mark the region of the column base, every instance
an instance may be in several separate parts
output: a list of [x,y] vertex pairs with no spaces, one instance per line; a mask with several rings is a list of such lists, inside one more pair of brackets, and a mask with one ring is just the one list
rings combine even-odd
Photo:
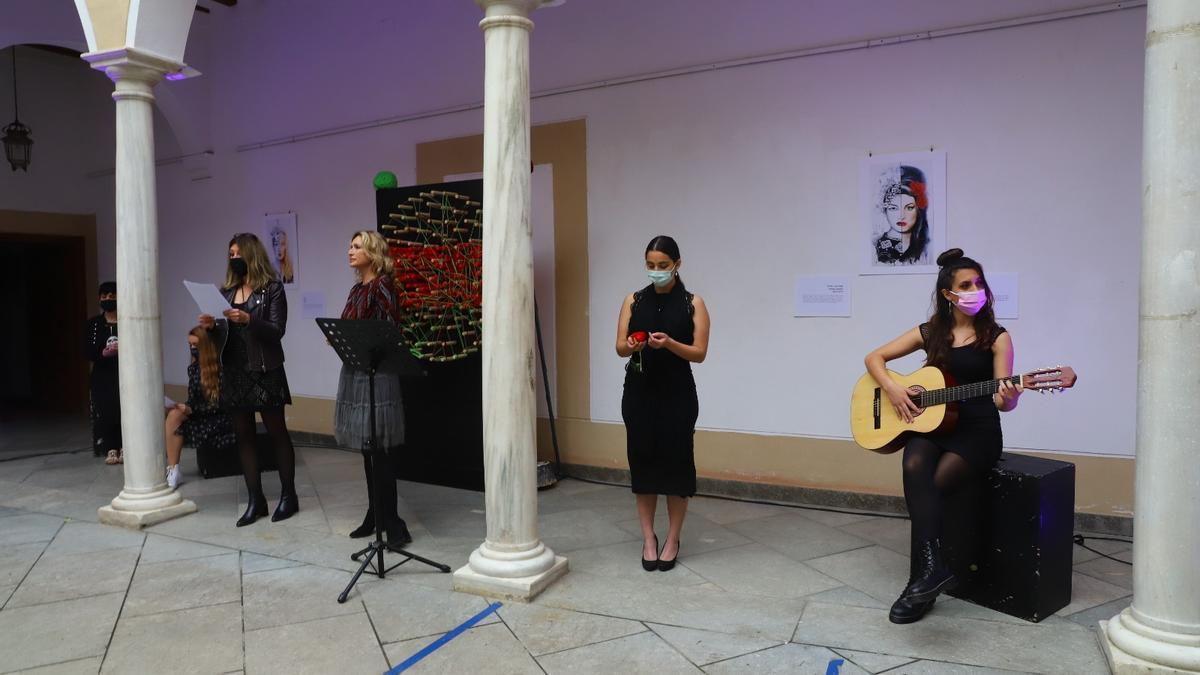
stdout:
[[[1175,636],[1141,625],[1132,614],[1128,608],[1112,619],[1099,622],[1100,626],[1098,637],[1113,675],[1184,675],[1200,673],[1200,639],[1196,636]],[[1149,635],[1174,639],[1156,639]]]
[[109,504],[98,509],[100,523],[135,529],[139,529],[198,511],[196,504],[189,500],[185,500],[174,490],[168,489],[145,495],[128,495],[123,491]]
[[554,561],[550,568],[538,574],[530,576],[505,578],[485,575],[474,571],[468,563],[453,573],[453,590],[462,592],[514,601],[528,602],[538,595],[556,580],[567,573],[569,567],[567,558],[560,556],[554,556]]

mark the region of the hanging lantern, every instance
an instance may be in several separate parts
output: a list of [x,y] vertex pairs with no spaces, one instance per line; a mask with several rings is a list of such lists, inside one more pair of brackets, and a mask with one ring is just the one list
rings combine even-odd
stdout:
[[27,171],[31,158],[31,147],[33,142],[30,136],[30,128],[16,120],[4,128],[3,143],[6,157],[14,172],[18,169]]
[[15,120],[4,128],[3,144],[7,161],[9,162],[14,173],[18,168],[27,172],[31,157],[31,148],[33,141],[30,137],[31,129],[20,122],[17,105],[16,54],[16,46],[12,50],[14,116]]

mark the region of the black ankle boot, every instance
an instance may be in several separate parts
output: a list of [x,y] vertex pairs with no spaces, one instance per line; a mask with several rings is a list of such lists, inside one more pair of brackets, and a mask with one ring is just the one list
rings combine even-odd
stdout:
[[918,621],[934,606],[935,599],[921,602],[913,601],[906,591],[893,604],[889,612],[889,621],[896,624],[906,624]]
[[268,506],[265,497],[261,495],[251,497],[245,513],[236,521],[236,527],[242,527],[253,523],[260,517],[265,517],[268,512]]
[[373,535],[375,530],[375,524],[373,512],[369,507],[361,525],[349,533],[349,538],[361,538]]
[[916,576],[906,589],[904,594],[910,603],[921,603],[934,600],[942,591],[951,590],[957,585],[957,580],[941,555],[940,540],[930,539],[919,543],[916,553]]
[[387,541],[389,545],[401,547],[412,542],[413,540],[411,535],[404,520],[400,518],[396,518],[387,523],[385,527]]
[[280,497],[277,507],[271,517],[272,522],[277,522],[289,518],[299,511],[298,498],[296,494],[285,494]]

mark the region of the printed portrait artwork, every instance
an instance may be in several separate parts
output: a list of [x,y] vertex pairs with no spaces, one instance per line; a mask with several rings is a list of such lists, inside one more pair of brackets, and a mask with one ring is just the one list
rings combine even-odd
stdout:
[[860,208],[866,221],[866,247],[865,274],[920,273],[936,271],[935,258],[945,247],[944,189],[944,153],[928,152],[886,156],[874,155],[864,161],[860,177]]

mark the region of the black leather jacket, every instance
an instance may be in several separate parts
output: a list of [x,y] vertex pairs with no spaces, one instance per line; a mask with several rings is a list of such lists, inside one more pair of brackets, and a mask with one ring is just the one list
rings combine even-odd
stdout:
[[[281,367],[284,362],[284,354],[280,343],[285,331],[287,316],[287,300],[282,283],[273,279],[262,288],[252,293],[246,304],[250,319],[244,330],[240,332],[245,341],[248,357],[247,370],[263,372]],[[238,287],[222,289],[222,293],[232,305]]]

